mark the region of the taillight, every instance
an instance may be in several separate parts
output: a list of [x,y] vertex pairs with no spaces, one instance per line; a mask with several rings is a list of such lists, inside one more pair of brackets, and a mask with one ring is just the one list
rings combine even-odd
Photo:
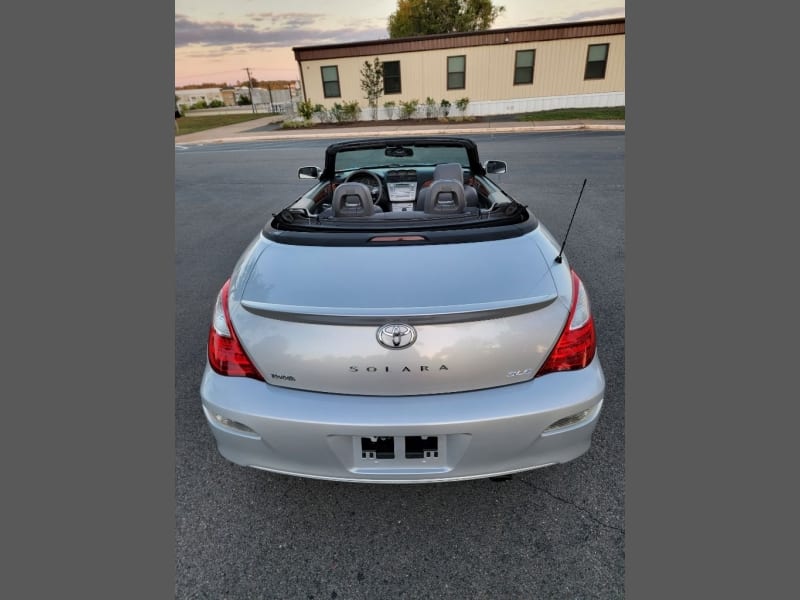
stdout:
[[596,334],[587,293],[582,282],[574,271],[571,271],[573,289],[572,302],[566,325],[558,341],[545,362],[537,374],[538,376],[553,372],[574,370],[586,367],[594,357],[596,349]]
[[214,371],[222,375],[248,377],[260,380],[264,380],[243,350],[231,324],[228,303],[230,279],[223,286],[219,293],[214,310],[208,343],[208,357],[210,365]]

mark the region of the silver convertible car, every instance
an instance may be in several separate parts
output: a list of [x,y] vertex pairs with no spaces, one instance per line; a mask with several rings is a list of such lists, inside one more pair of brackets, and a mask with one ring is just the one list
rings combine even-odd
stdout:
[[295,476],[354,482],[397,483],[441,482],[500,476],[570,461],[587,451],[603,402],[605,380],[596,350],[596,333],[586,288],[559,250],[563,249],[528,208],[505,193],[489,176],[507,171],[503,160],[481,163],[473,140],[449,137],[348,140],[326,149],[324,167],[300,167],[299,177],[317,180],[310,190],[271,219],[243,253],[218,295],[210,328],[207,365],[200,388],[202,406],[221,455],[237,464]]

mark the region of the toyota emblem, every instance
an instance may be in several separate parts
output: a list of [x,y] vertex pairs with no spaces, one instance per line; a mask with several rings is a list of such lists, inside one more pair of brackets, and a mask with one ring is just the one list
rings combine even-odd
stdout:
[[415,342],[417,335],[416,330],[410,325],[399,323],[390,323],[379,328],[377,332],[377,340],[383,346],[389,349],[402,349],[410,346]]

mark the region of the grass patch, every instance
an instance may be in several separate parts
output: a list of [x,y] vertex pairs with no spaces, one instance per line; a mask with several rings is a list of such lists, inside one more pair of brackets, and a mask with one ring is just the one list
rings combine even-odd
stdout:
[[255,114],[206,115],[202,116],[183,117],[175,120],[177,121],[176,135],[182,135],[216,128],[271,116],[269,113],[257,113]]
[[539,121],[562,120],[571,120],[575,119],[584,120],[625,120],[625,106],[618,107],[590,108],[574,108],[549,110],[523,114],[520,115],[516,118],[521,121]]

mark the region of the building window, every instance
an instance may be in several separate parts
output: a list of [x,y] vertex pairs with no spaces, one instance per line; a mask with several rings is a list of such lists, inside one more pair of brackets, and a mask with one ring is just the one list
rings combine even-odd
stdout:
[[459,56],[452,56],[447,58],[447,89],[465,89],[465,55],[461,55]]
[[338,72],[338,66],[323,66],[321,69],[323,88],[324,97],[326,98],[341,97]]
[[531,84],[533,81],[535,58],[535,50],[522,50],[516,52],[514,79],[514,84]]
[[400,61],[389,61],[383,63],[383,74],[384,94],[397,94],[401,93],[401,86]]
[[584,79],[603,79],[605,75],[608,53],[609,44],[597,44],[588,46],[587,60]]

